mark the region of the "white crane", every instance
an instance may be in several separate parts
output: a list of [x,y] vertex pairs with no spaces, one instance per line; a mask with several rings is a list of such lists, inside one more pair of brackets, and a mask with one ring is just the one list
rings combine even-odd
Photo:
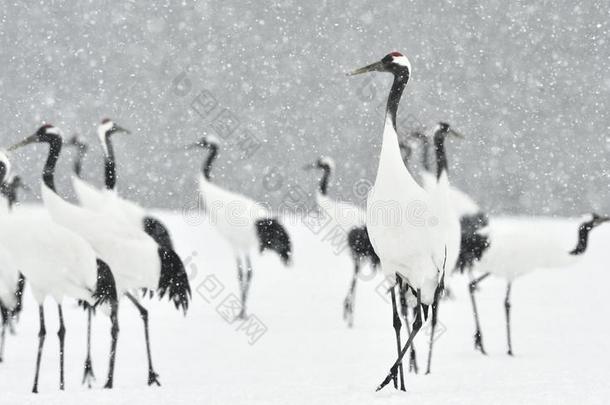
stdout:
[[161,246],[170,250],[174,250],[174,245],[169,231],[161,221],[149,213],[142,207],[133,202],[120,197],[116,191],[116,161],[112,136],[118,133],[131,133],[106,117],[97,128],[97,134],[104,152],[105,190],[100,190],[80,179],[80,169],[86,148],[83,152],[83,142],[78,140],[70,143],[79,149],[79,154],[74,167],[76,175],[72,177],[74,189],[81,205],[92,210],[101,210],[116,216],[120,216],[135,227],[143,230],[148,234]]
[[362,262],[368,260],[374,272],[380,260],[375,253],[370,241],[366,227],[366,214],[364,210],[352,204],[346,202],[335,200],[328,196],[328,185],[331,174],[335,167],[334,161],[328,157],[321,157],[314,162],[303,167],[305,170],[320,169],[322,173],[316,193],[317,204],[322,213],[332,221],[327,227],[332,230],[338,228],[345,239],[343,246],[349,246],[354,265],[354,271],[348,292],[343,304],[343,318],[351,329],[353,325],[353,316],[356,284],[360,273]]
[[[180,307],[186,312],[190,295],[190,288],[187,280],[178,280],[186,275],[182,261],[174,251],[172,239],[165,226],[156,218],[146,213],[144,209],[135,203],[120,197],[116,191],[116,163],[112,135],[119,133],[131,133],[126,129],[122,128],[109,119],[103,119],[97,130],[98,137],[104,152],[104,174],[105,190],[100,190],[81,179],[82,175],[82,162],[87,150],[87,145],[82,139],[73,137],[68,145],[76,147],[78,153],[74,163],[74,171],[75,175],[72,180],[79,201],[83,207],[113,218],[121,222],[121,226],[124,230],[138,234],[143,231],[155,241],[167,262],[171,259],[175,281],[184,284],[184,291],[180,292],[174,301],[176,308]],[[157,373],[153,371],[149,338],[148,311],[131,292],[125,290],[125,294],[138,310],[144,323],[146,344],[149,368],[149,385],[154,383],[160,386]],[[155,290],[149,288],[148,292],[152,294]],[[166,291],[160,288],[160,292]]]
[[[432,146],[430,143],[430,138],[434,139],[434,135],[440,130],[444,132],[450,133],[458,138],[464,137],[446,122],[439,122],[430,136],[420,131],[413,132],[411,136],[419,141],[422,153],[421,158],[421,162],[422,170],[420,174],[422,183],[425,189],[429,189],[437,184],[437,177],[433,171],[430,162],[430,150]],[[459,217],[475,215],[481,212],[481,210],[477,203],[467,194],[455,186],[450,185],[449,190],[449,199],[454,210]],[[435,159],[437,166],[439,157],[435,154]]]
[[251,199],[239,194],[224,189],[213,183],[211,177],[211,168],[219,149],[219,143],[217,138],[213,136],[205,136],[197,142],[186,147],[188,149],[202,149],[208,151],[199,180],[199,190],[202,201],[203,209],[210,221],[233,248],[236,258],[241,299],[241,308],[237,318],[245,318],[247,301],[253,272],[250,256],[251,250],[258,250],[262,253],[266,250],[276,251],[285,265],[290,265],[292,257],[292,250],[290,238],[288,233],[278,218],[274,216],[265,208]]
[[[409,60],[399,52],[391,52],[380,61],[354,71],[352,75],[375,71],[392,73],[394,80],[388,99],[380,158],[374,186],[371,191],[367,203],[367,226],[372,244],[381,261],[381,267],[387,278],[399,286],[405,282],[417,299],[417,305],[422,308],[416,315],[406,344],[400,349],[399,320],[395,304],[393,304],[394,322],[397,340],[398,357],[390,369],[389,373],[376,390],[382,389],[392,380],[397,388],[397,375],[400,370],[401,382],[400,390],[404,390],[404,381],[402,369],[402,359],[422,325],[422,311],[427,315],[428,306],[432,304],[434,316],[443,287],[443,281],[448,249],[447,230],[449,219],[449,205],[447,199],[447,187],[441,182],[447,182],[447,175],[440,176],[439,184],[430,192],[425,191],[414,179],[405,166],[401,154],[396,129],[396,115],[401,96],[411,74],[411,66]],[[395,291],[391,289],[392,300],[395,301]]]
[[[457,202],[450,197],[458,193],[455,188],[450,185],[448,178],[448,160],[445,147],[445,141],[449,135],[459,138],[463,136],[449,126],[449,124],[441,122],[434,131],[433,142],[436,160],[436,184],[429,184],[433,182],[429,178],[426,182],[425,187],[432,197],[439,200],[434,203],[440,206],[444,206],[444,220],[439,222],[439,230],[445,234],[446,248],[445,266],[451,270],[455,267],[459,257],[461,240],[460,221],[459,217],[453,205]],[[426,375],[431,372],[432,351],[435,338],[434,334],[437,322],[438,312],[438,304],[437,309],[433,314],[432,319],[432,328],[430,336],[428,358]]]
[[511,340],[510,313],[511,305],[510,300],[511,286],[516,279],[537,269],[566,267],[576,264],[587,250],[590,232],[599,225],[610,221],[610,217],[598,215],[594,213],[589,215],[579,225],[576,231],[577,239],[574,248],[568,247],[555,230],[547,232],[540,224],[533,222],[513,224],[513,226],[499,227],[491,223],[489,234],[492,242],[488,250],[473,269],[484,274],[472,282],[472,291],[476,291],[477,285],[491,274],[506,280],[507,284],[505,300],[505,312],[508,350],[507,355],[513,355]]
[[[420,309],[416,299],[407,285],[403,283],[399,285],[399,297],[401,312],[404,318],[407,334],[411,334],[411,326],[409,320],[409,309],[413,310],[413,316],[415,316]],[[399,146],[405,167],[409,168],[409,160],[411,157],[413,150],[410,142],[406,141],[399,141]],[[415,342],[413,340],[410,345],[409,368],[409,372],[414,372],[416,375],[419,371],[415,346]]]
[[[0,218],[0,245],[9,253],[16,267],[27,279],[34,297],[39,305],[40,328],[38,335],[39,339],[33,389],[34,393],[38,392],[38,382],[41,359],[46,333],[43,302],[48,295],[56,301],[59,318],[60,389],[64,390],[64,350],[65,328],[61,303],[64,296],[74,298],[85,302],[94,307],[99,304],[109,304],[114,314],[116,307],[116,290],[113,276],[108,265],[97,257],[90,244],[77,234],[58,224],[46,217],[38,218],[22,215],[12,215]],[[56,149],[62,145],[52,141],[58,136],[58,130],[50,125],[44,125],[33,134],[21,142],[12,146],[10,151],[28,143],[37,142],[49,142],[50,150],[43,172],[43,188],[55,189],[54,174],[53,168],[57,159]]]
[[[177,309],[187,310],[190,297],[190,289],[188,279],[180,258],[172,251],[159,246],[150,236],[141,230],[129,225],[118,217],[86,209],[69,203],[56,193],[55,188],[45,182],[42,186],[42,197],[45,205],[53,220],[80,235],[91,244],[99,256],[108,263],[114,274],[117,292],[126,295],[140,310],[144,322],[146,345],[148,360],[148,385],[160,384],[152,365],[148,328],[148,319],[147,314],[137,299],[129,291],[145,289],[158,291],[161,299],[166,293]],[[60,155],[62,147],[62,133],[55,127],[43,128],[43,134],[35,137],[31,137],[21,142],[18,146],[39,142],[49,144],[49,158],[44,170],[45,176],[54,175],[55,165]],[[105,388],[113,388],[114,361],[118,334],[118,322],[114,319],[112,332],[111,361]],[[85,380],[93,376],[85,375]]]
[[[468,270],[471,281],[469,285],[469,289],[476,327],[475,339],[475,349],[485,354],[481,335],[475,298],[474,297],[472,267],[482,256],[489,245],[489,238],[487,234],[488,217],[471,197],[456,187],[450,185],[449,192],[449,197],[451,205],[460,222],[460,249],[454,269],[463,273]],[[429,137],[419,131],[412,135],[421,142],[422,154],[422,181],[426,189],[435,186],[435,178],[432,172],[429,159],[429,152],[430,146]],[[459,138],[464,137],[446,123],[440,122],[434,131],[435,135],[451,131]],[[437,168],[446,158],[436,152],[436,162]],[[448,286],[445,292],[449,292]]]

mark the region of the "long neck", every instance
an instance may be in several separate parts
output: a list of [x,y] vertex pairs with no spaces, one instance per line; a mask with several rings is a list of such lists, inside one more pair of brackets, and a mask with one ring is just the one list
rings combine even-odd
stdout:
[[105,156],[105,185],[108,190],[114,190],[116,183],[116,169],[115,156],[112,142],[109,134],[107,133],[104,138],[106,155]]
[[49,187],[52,191],[56,192],[54,179],[55,169],[56,164],[60,154],[61,153],[62,143],[61,139],[53,137],[49,142],[49,151],[47,159],[45,165],[43,169],[43,181],[47,187]]
[[447,159],[444,142],[445,142],[445,137],[441,131],[437,131],[437,132],[434,136],[434,144],[436,159],[436,171],[437,179],[441,177],[442,173],[447,171],[448,166]]
[[323,167],[323,174],[320,180],[319,186],[319,190],[322,195],[327,195],[327,191],[329,179],[331,173],[331,169],[328,167]]
[[395,75],[393,83],[388,99],[387,103],[386,114],[390,116],[394,130],[397,131],[396,125],[396,121],[398,106],[403,92],[407,82],[408,78],[400,75]]
[[15,180],[14,180],[9,184],[8,185],[7,199],[9,207],[10,208],[12,208],[17,201],[17,190],[18,186]]
[[578,241],[576,247],[569,253],[572,255],[581,255],[587,250],[588,240],[590,232],[593,228],[590,222],[585,222],[579,226],[578,235]]
[[210,175],[212,164],[216,157],[218,152],[218,147],[213,145],[209,147],[209,153],[203,165],[202,169],[204,177],[208,180],[210,180]]
[[[400,149],[396,128],[396,118],[398,105],[403,91],[408,79],[408,75],[395,75],[393,84],[388,97],[382,143],[381,151],[377,175],[377,182],[381,176],[388,179],[390,178],[390,174],[400,172],[406,169]],[[415,187],[415,181],[409,173],[408,177]]]
[[429,141],[427,137],[424,137],[422,141],[422,165],[424,170],[428,172],[431,172],[429,156],[430,152],[430,146]]
[[82,178],[82,163],[87,152],[85,147],[83,146],[78,146],[78,154],[73,166],[73,169],[75,174],[78,178]]

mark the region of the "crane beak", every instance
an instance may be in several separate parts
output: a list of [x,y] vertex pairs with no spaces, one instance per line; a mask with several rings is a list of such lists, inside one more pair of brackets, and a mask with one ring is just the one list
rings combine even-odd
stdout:
[[203,147],[200,142],[195,142],[195,143],[187,145],[183,148],[186,150],[191,150],[199,148],[203,148]]
[[464,139],[465,137],[459,132],[451,128],[449,132],[455,137],[459,139]]
[[370,72],[377,71],[385,71],[384,64],[380,61],[355,70],[347,74],[349,76],[357,75]]
[[317,166],[315,162],[313,163],[307,164],[302,167],[303,170],[311,170],[315,168],[317,167],[315,166]]
[[610,217],[606,216],[598,216],[597,219],[597,223],[600,224],[610,221]]
[[115,133],[121,133],[131,134],[131,131],[128,130],[122,127],[115,124],[112,129],[112,132]]
[[12,145],[6,149],[8,150],[6,151],[13,151],[27,145],[34,143],[36,143],[38,140],[37,134],[32,134],[21,141]]

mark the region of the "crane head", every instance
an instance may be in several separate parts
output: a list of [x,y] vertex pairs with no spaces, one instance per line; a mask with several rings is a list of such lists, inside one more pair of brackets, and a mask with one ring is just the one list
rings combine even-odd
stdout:
[[51,124],[45,124],[40,127],[35,133],[27,137],[21,141],[10,146],[7,150],[11,151],[33,143],[50,143],[57,142],[61,143],[63,140],[61,131],[58,128]]
[[130,131],[118,125],[109,118],[104,118],[101,122],[98,128],[98,136],[109,136],[113,134],[122,132],[123,133],[130,134]]
[[195,149],[199,148],[204,149],[219,148],[220,142],[216,136],[212,135],[205,134],[201,139],[194,143],[186,146],[185,149],[189,150],[191,149]]
[[451,135],[462,140],[464,137],[461,133],[457,131],[452,127],[451,127],[449,123],[441,121],[442,122],[439,122],[436,129],[435,134],[439,134],[446,137],[446,136]]
[[304,166],[303,168],[304,170],[319,169],[327,170],[331,171],[334,170],[335,166],[334,160],[329,157],[323,156],[311,163]]
[[66,145],[71,146],[73,146],[80,150],[86,150],[88,145],[87,144],[85,140],[79,135],[78,134],[74,134],[66,143]]
[[603,216],[596,213],[592,213],[590,221],[591,227],[595,227],[610,221],[610,217],[606,216]]
[[4,183],[9,176],[11,167],[7,154],[0,150],[0,184]]
[[395,51],[386,55],[379,61],[355,70],[347,75],[356,75],[371,72],[387,72],[391,73],[405,81],[409,80],[411,69],[411,65],[408,58],[400,52]]

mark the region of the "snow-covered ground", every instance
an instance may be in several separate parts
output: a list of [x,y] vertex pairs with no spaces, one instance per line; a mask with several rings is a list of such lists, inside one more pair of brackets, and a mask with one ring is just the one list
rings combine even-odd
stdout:
[[[185,318],[166,302],[149,301],[154,365],[163,387],[146,387],[147,372],[142,323],[133,307],[125,300],[121,301],[120,330],[114,391],[103,390],[110,336],[108,318],[100,313],[94,323],[94,362],[97,384],[91,391],[80,385],[85,348],[85,314],[69,301],[64,302],[67,328],[66,373],[67,392],[58,392],[57,312],[51,301],[46,301],[47,335],[40,382],[40,395],[31,394],[38,326],[37,311],[28,293],[17,336],[9,336],[4,363],[0,364],[0,404],[134,404],[138,403],[207,404],[434,404],[605,403],[609,397],[610,309],[607,298],[610,275],[610,225],[593,230],[588,256],[574,268],[541,270],[516,281],[513,287],[513,344],[516,357],[507,357],[503,302],[505,282],[493,278],[483,283],[478,296],[487,357],[473,350],[473,322],[465,277],[455,276],[449,280],[456,298],[442,303],[439,317],[446,330],[437,340],[432,376],[407,374],[407,393],[395,392],[391,385],[379,393],[373,392],[395,358],[394,334],[391,323],[391,308],[378,287],[382,281],[380,276],[358,283],[354,329],[347,329],[342,319],[342,304],[353,269],[348,254],[334,255],[332,245],[300,223],[289,224],[295,250],[293,267],[285,269],[274,254],[254,258],[254,272],[249,308],[266,329],[264,334],[248,334],[241,324],[226,322],[218,311],[238,290],[234,259],[229,248],[207,224],[198,224],[197,218],[165,213],[161,215],[171,228],[180,254],[189,262],[194,302]],[[576,242],[574,220],[498,219],[498,227],[520,220],[540,221],[541,232],[549,225]],[[424,332],[416,341],[421,369],[427,353],[427,337]]]

